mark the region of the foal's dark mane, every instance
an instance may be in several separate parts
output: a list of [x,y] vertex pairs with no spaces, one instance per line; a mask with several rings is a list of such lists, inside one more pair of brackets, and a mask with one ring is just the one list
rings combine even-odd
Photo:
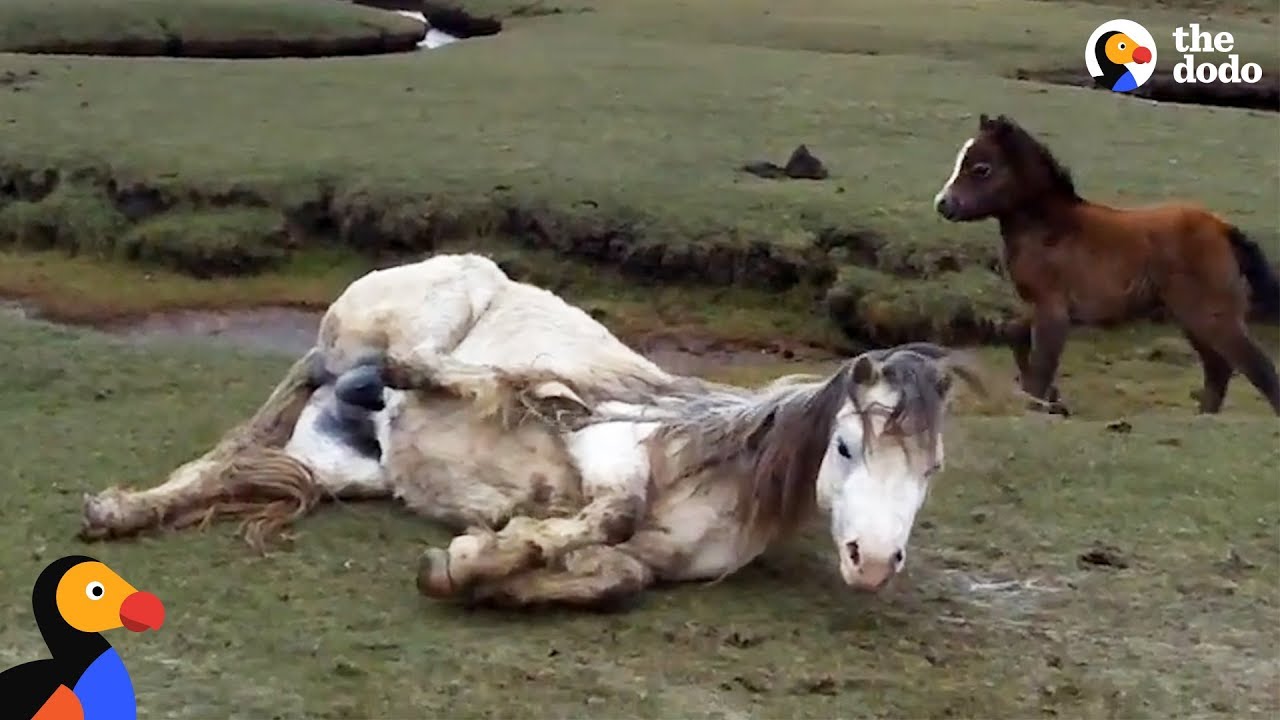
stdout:
[[987,119],[983,115],[982,131],[991,137],[994,142],[1012,157],[1014,164],[1024,168],[1033,163],[1045,169],[1049,182],[1049,189],[1059,195],[1076,202],[1083,201],[1075,187],[1070,170],[1060,162],[1044,144],[1007,116],[1001,115],[994,119]]

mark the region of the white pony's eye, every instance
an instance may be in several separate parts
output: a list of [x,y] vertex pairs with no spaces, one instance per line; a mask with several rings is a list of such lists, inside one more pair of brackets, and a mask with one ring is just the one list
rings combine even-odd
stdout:
[[837,438],[837,450],[841,456],[847,459],[851,459],[851,454],[849,449],[845,442],[841,438]]
[[85,591],[88,598],[92,600],[100,600],[105,594],[105,588],[101,582],[94,581],[87,584]]

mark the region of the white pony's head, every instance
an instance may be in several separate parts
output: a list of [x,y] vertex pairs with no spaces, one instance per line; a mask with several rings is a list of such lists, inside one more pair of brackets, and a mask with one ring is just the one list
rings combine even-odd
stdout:
[[953,372],[981,389],[976,374],[953,362],[947,349],[921,342],[859,355],[842,373],[839,401],[826,451],[819,468],[815,491],[819,507],[828,512],[842,579],[854,589],[880,591],[905,565],[908,543],[915,519],[929,492],[931,480],[944,466],[943,425],[952,388]]

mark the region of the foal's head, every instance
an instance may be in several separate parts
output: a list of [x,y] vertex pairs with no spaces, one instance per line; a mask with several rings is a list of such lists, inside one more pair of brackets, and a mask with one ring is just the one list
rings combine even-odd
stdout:
[[1004,216],[1021,210],[1041,207],[1046,202],[1055,199],[1070,202],[1079,201],[1070,173],[1052,155],[1047,148],[1011,119],[1003,115],[993,119],[984,114],[980,118],[977,134],[962,144],[956,156],[953,172],[935,196],[934,201],[937,212],[949,221],[964,222]]
[[944,467],[943,424],[955,374],[981,390],[979,379],[944,348],[923,342],[863,354],[842,368],[841,402],[818,474],[816,491],[819,506],[828,511],[842,577],[849,586],[866,590],[879,590],[903,567],[914,518],[926,499],[931,479]]

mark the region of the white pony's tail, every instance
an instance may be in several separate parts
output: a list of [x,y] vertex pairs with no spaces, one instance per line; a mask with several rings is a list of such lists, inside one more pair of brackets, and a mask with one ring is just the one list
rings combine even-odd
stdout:
[[127,536],[159,527],[179,528],[208,522],[216,517],[237,517],[243,520],[242,530],[248,542],[261,549],[269,538],[293,520],[310,511],[324,496],[307,466],[282,451],[315,388],[326,380],[320,350],[314,349],[297,361],[251,418],[227,432],[211,450],[173,470],[163,484],[143,491],[114,487],[84,498],[80,538],[90,540]]

